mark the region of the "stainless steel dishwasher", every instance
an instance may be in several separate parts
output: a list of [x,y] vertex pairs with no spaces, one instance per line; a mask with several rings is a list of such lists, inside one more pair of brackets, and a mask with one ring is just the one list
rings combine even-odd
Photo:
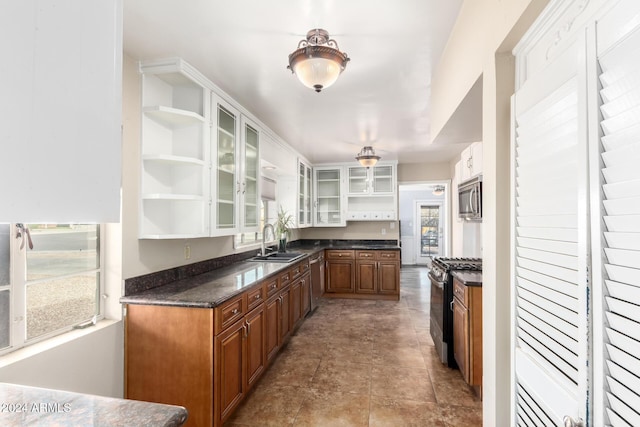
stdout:
[[321,251],[311,256],[310,260],[311,278],[311,308],[310,312],[314,311],[318,305],[318,301],[324,292],[324,274],[325,270],[324,259],[324,251]]

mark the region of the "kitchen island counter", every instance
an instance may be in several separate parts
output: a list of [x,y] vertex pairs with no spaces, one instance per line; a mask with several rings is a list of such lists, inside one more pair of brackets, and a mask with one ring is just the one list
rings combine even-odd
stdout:
[[0,425],[5,426],[87,426],[102,427],[135,426],[179,427],[183,425],[187,418],[187,410],[183,407],[179,406],[107,397],[5,383],[0,383]]

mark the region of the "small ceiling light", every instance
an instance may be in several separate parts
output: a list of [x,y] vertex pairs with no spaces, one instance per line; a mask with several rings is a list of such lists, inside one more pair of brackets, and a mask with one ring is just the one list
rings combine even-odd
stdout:
[[444,193],[445,187],[441,185],[438,185],[434,187],[432,194],[438,196],[443,195]]
[[329,38],[329,34],[326,30],[320,29],[313,29],[308,32],[305,40],[300,41],[296,50],[289,55],[289,65],[286,67],[291,70],[298,78],[302,84],[318,92],[334,84],[343,70],[344,70],[349,59],[346,53],[340,52],[336,41]]
[[368,168],[374,166],[381,157],[376,155],[374,149],[370,146],[364,146],[362,150],[358,154],[355,159],[359,161],[361,165]]

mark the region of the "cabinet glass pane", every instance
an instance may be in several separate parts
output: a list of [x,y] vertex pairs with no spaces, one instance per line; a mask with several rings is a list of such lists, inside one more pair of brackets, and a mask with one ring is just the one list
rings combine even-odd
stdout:
[[357,167],[355,168],[349,168],[349,193],[363,193],[367,191],[367,168]]
[[299,211],[298,214],[298,218],[299,224],[305,224],[306,217],[305,212],[305,188],[306,190],[305,181],[305,165],[301,163],[299,165],[299,178],[298,176],[299,181],[298,185],[299,191],[298,197],[299,197],[298,203],[298,207]]
[[218,104],[218,115],[217,166],[217,189],[216,228],[235,228],[236,224],[235,212],[237,171],[236,170],[236,116]]
[[235,213],[234,204],[226,203],[222,202],[218,202],[217,211],[217,225],[218,229],[235,228]]
[[311,198],[312,190],[312,173],[311,168],[307,167],[306,170],[306,193],[305,198],[306,204],[305,209],[306,207],[306,214],[307,224],[311,224],[312,220]]
[[259,201],[258,189],[259,169],[259,136],[258,131],[248,124],[245,124],[244,140],[244,185],[243,189],[244,219],[243,227],[257,227],[259,219],[257,206]]
[[10,343],[10,312],[11,314],[10,306],[10,290],[4,290],[0,292],[0,349],[8,347]]
[[9,224],[0,224],[0,287],[5,286],[10,284],[10,228]]
[[393,183],[392,174],[392,166],[382,166],[380,167],[374,167],[373,172],[373,191],[376,193],[388,193],[393,191],[392,187]]

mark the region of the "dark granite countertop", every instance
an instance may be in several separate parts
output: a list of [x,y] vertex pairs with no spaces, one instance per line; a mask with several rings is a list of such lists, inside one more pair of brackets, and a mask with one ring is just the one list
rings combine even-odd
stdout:
[[[137,292],[121,297],[120,302],[124,304],[158,305],[177,306],[199,308],[214,308],[236,295],[240,294],[259,282],[291,267],[294,263],[259,262],[246,260],[237,262],[231,265],[200,274],[184,278],[150,289]],[[306,241],[302,243],[294,242],[290,246],[288,252],[302,253],[309,256],[326,249],[339,249],[400,250],[399,245],[386,241],[379,242],[373,241],[327,241],[314,242]]]
[[288,268],[295,264],[270,262],[243,261],[236,264],[191,277],[185,278],[168,284],[131,295],[121,297],[120,302],[128,304],[159,305],[166,305],[199,308],[212,308],[221,304],[230,298],[243,292],[264,279]]
[[466,286],[482,286],[482,271],[455,271],[455,269],[452,273],[453,277],[458,279],[460,281]]
[[106,397],[4,383],[0,383],[0,426],[82,426],[105,427],[130,426],[179,427],[183,425],[187,418],[187,411],[184,407],[164,404]]

